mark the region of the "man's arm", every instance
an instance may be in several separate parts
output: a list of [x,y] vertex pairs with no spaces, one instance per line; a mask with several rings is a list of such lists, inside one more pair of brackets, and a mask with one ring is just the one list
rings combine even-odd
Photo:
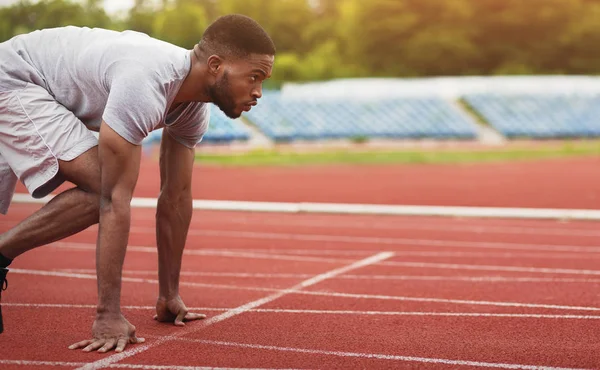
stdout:
[[120,136],[103,122],[100,132],[99,147],[99,158],[101,174],[101,193],[99,230],[97,250],[97,267],[99,300],[98,305],[98,314],[120,314],[120,301],[122,269],[129,237],[130,225],[130,204],[139,173],[141,151],[141,147],[128,142]]
[[161,141],[160,158],[160,171],[161,185],[157,208],[156,222],[159,274],[159,297],[157,303],[157,314],[155,318],[160,321],[174,321],[175,325],[182,326],[185,320],[203,319],[205,315],[189,313],[179,295],[179,282],[183,251],[184,249],[192,215],[192,175],[195,152],[193,148],[189,148],[179,143],[164,129]]
[[96,263],[98,283],[98,296],[97,315],[92,330],[94,339],[80,342],[68,347],[72,349],[84,347],[84,352],[99,349],[99,352],[105,352],[115,347],[117,352],[121,352],[125,347],[127,343],[138,343],[144,341],[135,337],[135,327],[126,320],[121,313],[120,305],[122,269],[129,237],[130,225],[130,204],[139,173],[141,147],[130,143],[124,139],[103,122],[100,129],[99,144],[98,150],[101,176],[101,192],[99,226],[96,254]]

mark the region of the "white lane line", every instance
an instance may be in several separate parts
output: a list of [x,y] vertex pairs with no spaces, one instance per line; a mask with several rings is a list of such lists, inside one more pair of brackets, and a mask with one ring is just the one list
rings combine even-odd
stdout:
[[[253,313],[264,313],[295,314],[338,315],[371,316],[412,316],[435,317],[454,317],[497,318],[514,318],[518,319],[527,318],[537,319],[592,320],[600,320],[600,315],[569,315],[547,314],[523,314],[501,313],[453,312],[435,312],[413,311],[368,311],[346,310],[323,310],[301,309],[253,309],[246,311]],[[36,309],[54,308],[63,309],[95,309],[97,305],[73,304],[21,303],[3,303],[3,307],[22,307]],[[204,312],[211,311],[220,312],[232,310],[229,308],[199,307],[188,307],[189,311]],[[127,306],[122,306],[122,310],[155,310],[155,306]]]
[[[464,252],[440,251],[432,250],[428,251],[420,250],[416,251],[404,250],[400,251],[394,250],[396,256],[440,257],[473,258],[487,258],[522,259],[526,258],[545,259],[558,259],[562,260],[569,259],[587,260],[592,259],[600,259],[600,253],[570,253],[566,252],[554,253],[550,253],[546,251],[533,252]],[[311,249],[283,249],[279,248],[263,249],[242,249],[229,248],[225,249],[200,249],[205,255],[242,256],[249,253],[260,254],[267,254],[305,256],[331,256],[367,256],[373,253],[373,250],[333,250]]]
[[[520,243],[498,242],[487,242],[452,240],[441,240],[419,239],[384,237],[369,237],[338,235],[301,234],[287,233],[275,233],[244,231],[216,230],[191,230],[187,235],[194,236],[208,236],[228,238],[241,238],[271,240],[292,240],[308,242],[330,242],[360,244],[372,244],[414,246],[450,247],[513,250],[523,250],[532,251],[536,250],[547,251],[558,251],[577,252],[600,253],[600,247],[596,246],[585,246],[563,245]],[[150,231],[150,228],[145,228],[145,233]]]
[[441,303],[448,304],[471,305],[478,305],[491,306],[506,307],[537,308],[563,310],[598,311],[600,311],[600,307],[575,306],[543,304],[527,303],[492,301],[462,300],[456,299],[416,297],[380,295],[366,294],[340,293],[332,292],[305,291],[300,291],[295,294],[322,296],[361,299],[389,300],[413,302]]
[[463,366],[473,366],[491,368],[516,369],[533,370],[576,370],[572,368],[553,367],[547,366],[485,362],[462,360],[458,360],[409,356],[366,353],[360,353],[340,351],[333,351],[286,347],[243,343],[227,342],[223,341],[177,338],[177,341],[218,346],[223,346],[239,348],[256,349],[286,352],[304,353],[314,355],[327,355],[341,357],[348,357],[368,359],[386,360],[402,362],[410,362],[434,364],[454,365]]
[[[181,271],[180,276],[201,277],[221,277],[244,278],[255,278],[278,279],[304,279],[312,277],[312,274],[273,273],[246,273],[212,272],[186,271]],[[157,270],[123,270],[123,275],[148,275],[157,276],[158,272]],[[97,270],[93,269],[57,269],[53,271],[72,273],[95,274]],[[346,276],[358,276],[356,275],[346,275],[335,277],[338,278],[342,278]]]
[[[68,272],[21,269],[15,268],[10,270],[11,273],[18,274],[41,276],[47,276],[71,278],[91,280],[96,280],[97,278],[95,274],[67,273]],[[221,284],[200,283],[192,282],[187,282],[181,281],[179,285],[200,288],[222,289],[233,290],[262,291],[260,292],[278,292],[282,291],[281,289],[257,287],[249,287]],[[140,278],[122,277],[122,282],[139,283],[145,283],[157,285],[160,282],[156,279],[146,279]]]
[[342,219],[302,220],[287,218],[268,219],[264,214],[260,218],[238,217],[230,217],[222,220],[226,223],[249,225],[262,225],[319,228],[343,228],[377,230],[396,230],[400,229],[417,230],[434,230],[463,233],[488,234],[514,234],[570,236],[593,237],[600,237],[600,231],[591,229],[555,227],[559,224],[555,222],[546,227],[530,226],[517,226],[481,224],[475,224],[471,221],[442,220],[445,222],[416,222],[403,219],[392,222],[386,222],[381,218],[376,222],[370,220],[362,221],[340,220]]
[[23,366],[42,366],[65,367],[73,367],[80,366],[86,363],[78,362],[71,362],[49,361],[41,361],[19,360],[12,360],[0,359],[0,364],[8,365]]
[[[513,218],[522,219],[559,219],[600,220],[600,211],[587,209],[559,209],[492,207],[423,206],[405,205],[318,203],[302,202],[298,203],[274,202],[238,201],[224,200],[207,200],[193,199],[193,210],[247,211],[260,212],[291,213],[338,214],[383,215],[469,217]],[[157,198],[144,198],[134,197],[131,201],[131,208],[156,208]],[[18,193],[13,196],[13,203],[46,203],[54,196],[52,195],[37,200],[26,194]]]
[[[203,249],[189,249],[191,254],[214,256],[244,257],[253,258],[266,258],[269,256],[273,256],[278,259],[289,259],[291,255],[296,257],[305,256],[310,256],[306,261],[333,261],[329,259],[324,259],[316,256],[353,257],[360,256],[364,257],[372,254],[374,250],[338,250],[308,249],[294,249],[278,248],[258,249],[218,248],[220,249],[201,248]],[[401,251],[394,250],[396,256],[442,257],[450,257],[463,258],[467,257],[478,258],[499,258],[514,259],[518,258],[553,259],[582,259],[586,260],[593,259],[600,259],[600,253],[570,253],[566,252],[554,253],[550,253],[546,251],[533,252],[467,252],[441,251],[431,250],[427,251],[421,250],[415,251],[399,250]],[[75,248],[82,245],[84,243],[77,243],[59,242],[54,245],[67,247],[71,246]],[[132,248],[149,251],[155,250],[155,248],[138,246],[132,246]],[[91,246],[84,246],[84,249],[91,249]]]
[[419,262],[402,262],[391,261],[380,263],[379,265],[414,268],[428,268],[439,269],[462,270],[491,271],[516,272],[526,272],[546,274],[558,274],[581,275],[600,275],[600,270],[569,269],[555,268],[533,267],[509,266],[460,264],[437,263]]
[[[176,370],[270,370],[272,369],[242,368],[226,368],[208,367],[186,366],[164,365],[154,365],[132,364],[110,364],[108,368],[135,369],[162,370],[167,370],[171,369]],[[66,367],[72,367],[85,366],[87,362],[71,362],[49,361],[14,360],[0,360],[0,364],[22,366],[43,366]]]
[[[490,258],[521,259],[525,258],[546,259],[558,259],[562,260],[569,259],[600,259],[600,253],[572,253],[566,252],[554,253],[545,251],[533,252],[507,252],[503,253],[499,252],[467,252],[457,251],[459,252],[432,250],[429,251],[421,250],[416,251],[404,250],[402,251],[394,251],[397,256],[441,257],[472,258]],[[314,250],[307,249],[303,250],[297,249],[227,249],[227,251],[234,252],[240,252],[244,251],[254,253],[271,253],[301,255],[349,256],[354,256],[358,255],[365,256],[374,251],[358,250],[354,251],[342,250]]]
[[[464,300],[440,298],[379,295],[345,293],[298,290],[292,290],[288,289],[284,290],[272,288],[239,286],[222,284],[211,284],[180,282],[180,285],[218,289],[249,291],[275,292],[275,295],[283,293],[286,294],[293,294],[334,297],[361,299],[390,300],[418,302],[470,305],[478,305],[508,307],[535,308],[566,310],[600,311],[600,307],[592,307],[527,303],[492,301],[486,301]],[[86,279],[96,279],[95,275],[74,274],[51,271],[28,270],[20,269],[10,270],[18,274],[40,275],[45,276],[68,277]],[[131,278],[123,277],[123,282],[147,283],[158,284],[158,280],[148,279]]]
[[495,283],[589,283],[593,284],[600,283],[600,279],[576,278],[549,278],[527,277],[497,276],[432,276],[426,275],[422,276],[414,275],[347,275],[339,277],[339,279],[352,280],[386,280],[417,281],[445,281],[468,282]]
[[[532,267],[510,266],[504,266],[461,264],[433,263],[423,262],[407,262],[386,261],[376,264],[378,265],[413,268],[426,268],[439,269],[462,270],[494,271],[513,272],[522,272],[548,274],[589,275],[600,275],[600,270],[561,269],[557,268]],[[201,250],[188,249],[183,251],[185,255],[216,255],[225,257],[242,258],[288,260],[298,262],[346,263],[351,261],[347,259],[333,258],[306,257],[304,256],[280,255],[253,253],[228,253],[226,252],[214,254],[207,253]],[[95,249],[94,244],[78,243],[54,243],[52,247],[79,250],[91,250]],[[156,248],[135,246],[129,246],[127,251],[150,253],[156,254]]]
[[[396,256],[442,257],[451,257],[462,258],[466,257],[473,258],[499,258],[514,259],[518,258],[553,259],[558,259],[562,260],[569,259],[582,259],[586,260],[593,259],[600,259],[600,253],[571,253],[567,252],[553,253],[545,251],[533,252],[467,252],[438,251],[434,250],[426,251],[422,250],[414,251],[406,250],[398,251],[394,250]],[[235,249],[227,248],[226,251],[233,253],[245,252],[252,253],[270,253],[296,255],[314,255],[337,256],[365,256],[373,253],[373,251],[361,250],[333,250],[301,249],[285,249],[277,248],[267,249]],[[212,253],[216,253],[224,251],[224,249],[205,249]]]
[[436,263],[418,262],[402,262],[391,261],[379,263],[379,265],[403,267],[416,268],[430,268],[439,269],[462,270],[493,271],[516,272],[526,272],[546,274],[557,274],[580,275],[600,275],[600,270],[569,269],[555,268],[533,267],[509,266],[483,265],[459,264]]
[[[225,250],[214,250],[192,249],[189,248],[184,250],[184,255],[209,256],[215,256],[237,258],[264,259],[277,260],[284,260],[298,262],[310,262],[333,263],[337,264],[353,261],[349,259],[328,258],[286,255],[287,254],[280,255],[264,253],[236,252],[232,252]],[[51,247],[64,249],[92,251],[96,248],[95,244],[85,243],[58,242],[50,245]],[[136,246],[128,246],[126,251],[157,254],[156,247]]]
[[[446,276],[414,275],[356,275],[348,274],[336,277],[336,279],[351,280],[385,280],[416,281],[446,281],[469,282],[496,283],[590,283],[600,283],[600,279],[589,278],[551,278],[500,276]],[[268,273],[251,273],[217,272],[181,271],[180,276],[201,277],[217,277],[271,279],[302,279],[310,277],[310,274]],[[148,275],[157,276],[157,270],[124,270],[123,275]],[[90,274],[96,274],[95,269],[57,269],[58,272]]]
[[491,258],[502,259],[524,259],[528,258],[537,259],[558,259],[562,260],[573,259],[581,260],[600,259],[600,253],[571,253],[565,252],[559,253],[537,252],[533,253],[529,252],[523,253],[518,252],[516,253],[480,252],[457,252],[435,251],[403,251],[395,253],[399,256],[437,257],[466,258],[480,258],[487,259]]
[[[464,248],[487,249],[513,250],[536,251],[573,252],[600,253],[600,246],[593,246],[546,244],[499,242],[473,241],[449,240],[419,239],[384,237],[372,237],[337,235],[301,234],[287,233],[275,233],[244,231],[218,230],[189,230],[188,236],[208,236],[226,238],[240,238],[266,240],[288,240],[310,242],[322,242],[360,244],[379,245],[393,245],[405,247],[408,246],[424,246],[442,248]],[[148,228],[132,227],[132,231],[135,231],[146,234],[155,232],[154,228]]]
[[152,343],[143,344],[140,346],[134,347],[127,351],[112,355],[103,359],[79,368],[81,370],[86,370],[99,369],[122,360],[136,355],[154,347],[176,339],[181,336],[186,335],[202,330],[206,327],[244,313],[250,310],[271,302],[284,296],[314,285],[331,278],[384,260],[393,256],[392,252],[382,252],[367,258],[313,277],[302,282],[288,289],[280,291],[265,297],[248,303],[198,323],[199,325],[190,326],[186,329],[182,330],[175,334],[163,337]]
[[491,249],[503,249],[557,251],[600,253],[600,247],[591,247],[572,245],[537,244],[525,243],[487,242],[480,242],[456,240],[415,239],[403,238],[370,237],[358,236],[335,235],[302,234],[280,233],[274,233],[247,231],[213,230],[195,230],[189,235],[210,236],[232,238],[263,239],[268,240],[296,240],[308,242],[332,242],[343,243],[366,244],[401,245],[405,246],[412,245],[443,247],[478,248]]

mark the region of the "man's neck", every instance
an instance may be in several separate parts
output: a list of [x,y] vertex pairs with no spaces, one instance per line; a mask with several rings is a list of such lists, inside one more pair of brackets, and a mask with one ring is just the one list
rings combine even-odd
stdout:
[[206,86],[206,81],[204,77],[206,73],[206,66],[200,62],[193,50],[190,52],[191,62],[190,71],[184,80],[173,102],[172,109],[175,109],[179,104],[189,102],[210,102],[211,100],[206,92],[205,84]]

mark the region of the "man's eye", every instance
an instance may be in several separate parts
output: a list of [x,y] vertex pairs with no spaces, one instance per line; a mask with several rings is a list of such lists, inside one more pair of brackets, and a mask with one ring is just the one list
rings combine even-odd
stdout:
[[251,80],[252,82],[256,82],[258,78],[258,77],[257,75],[253,75],[252,77],[251,75]]

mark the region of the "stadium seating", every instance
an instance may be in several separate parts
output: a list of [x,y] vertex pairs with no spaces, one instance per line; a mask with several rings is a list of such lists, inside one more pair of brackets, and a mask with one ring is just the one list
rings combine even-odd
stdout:
[[[279,91],[264,91],[260,103],[249,112],[243,114],[243,118],[252,124],[266,136],[276,141],[379,138],[402,139],[434,138],[443,139],[475,139],[477,135],[477,126],[460,105],[452,101],[460,97],[441,97],[425,94],[420,94],[380,98],[352,99],[331,98],[324,96],[317,99],[309,95],[291,97]],[[574,93],[517,92],[505,91],[501,92],[471,91],[460,95],[474,110],[499,132],[509,138],[549,138],[600,137],[600,93]],[[239,120],[231,120],[219,109],[211,103],[211,120],[209,129],[202,143],[225,143],[249,140],[252,134],[249,128]],[[160,141],[160,130],[146,139],[146,143]]]
[[464,99],[488,122],[501,133],[510,138],[522,137],[537,138],[566,138],[600,136],[600,95],[590,94],[585,95],[579,94],[508,94],[481,93],[464,95]]
[[440,98],[430,97],[399,98],[380,100],[351,101],[331,100],[286,99],[278,92],[266,92],[257,107],[244,114],[246,118],[254,124],[265,134],[272,139],[280,141],[330,139],[366,137],[376,138],[474,138],[477,133],[473,124],[458,107]]

